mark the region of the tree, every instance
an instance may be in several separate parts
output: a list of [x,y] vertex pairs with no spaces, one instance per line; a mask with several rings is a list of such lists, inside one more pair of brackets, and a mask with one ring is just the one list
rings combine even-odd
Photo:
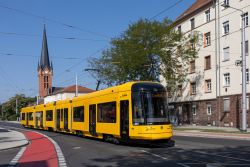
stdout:
[[177,84],[175,82],[183,82],[188,67],[188,63],[196,57],[197,52],[194,46],[197,43],[196,36],[184,36],[173,28],[171,21],[166,19],[162,22],[154,21],[150,21],[146,19],[142,19],[130,25],[126,31],[119,37],[111,40],[111,47],[104,51],[101,57],[90,60],[90,66],[95,69],[100,69],[92,72],[102,81],[103,84],[109,85],[115,85],[130,81],[146,80],[151,81],[158,81],[160,80],[159,76],[162,76],[166,81],[170,87]]
[[[17,94],[13,97],[12,97],[6,102],[2,104],[4,112],[4,118],[8,120],[16,120],[17,115],[19,118],[19,115],[21,108],[25,107],[35,102],[36,100],[36,98],[27,97],[26,98],[24,94]],[[18,108],[17,108],[19,112],[16,115],[16,98],[18,103]]]

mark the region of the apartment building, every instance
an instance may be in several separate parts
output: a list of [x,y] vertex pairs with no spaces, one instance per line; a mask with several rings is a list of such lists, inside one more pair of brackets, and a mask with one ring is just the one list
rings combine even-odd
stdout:
[[[241,46],[242,34],[241,28],[242,18],[245,19],[245,29],[246,33],[245,37],[246,69],[247,93],[247,122],[250,123],[249,102],[248,96],[250,91],[249,80],[249,69],[250,65],[249,58],[249,35],[250,31],[248,19],[248,11],[250,12],[250,0],[196,0],[185,12],[176,19],[175,24],[176,30],[181,31],[184,35],[195,34],[198,36],[198,42],[196,46],[198,50],[198,54],[196,59],[190,63],[189,73],[185,82],[181,85],[177,85],[177,91],[169,97],[169,104],[171,112],[174,116],[172,121],[178,121],[179,124],[189,124],[215,126],[219,126],[240,127],[242,115],[241,103],[242,95],[242,79],[241,67],[242,51]],[[226,7],[222,4],[230,5],[230,7]]]

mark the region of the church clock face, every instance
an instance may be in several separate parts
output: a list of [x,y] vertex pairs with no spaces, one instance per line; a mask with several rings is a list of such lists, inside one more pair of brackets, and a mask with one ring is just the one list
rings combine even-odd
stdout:
[[45,74],[49,73],[47,72],[49,71],[45,70]]

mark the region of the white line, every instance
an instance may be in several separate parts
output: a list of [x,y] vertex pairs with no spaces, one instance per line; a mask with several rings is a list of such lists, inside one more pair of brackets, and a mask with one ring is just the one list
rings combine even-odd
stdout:
[[141,151],[152,155],[159,158],[166,160],[169,160],[167,158],[153,153],[147,152],[149,151],[142,150]]
[[16,165],[23,154],[26,149],[26,147],[22,147],[18,153],[12,160],[9,164],[8,167],[12,167],[16,166]]
[[53,144],[55,148],[57,155],[58,159],[59,167],[67,167],[67,165],[64,157],[60,147],[59,146],[53,139],[43,134],[36,131],[36,133],[38,133],[49,139]]
[[179,165],[185,167],[191,167],[182,163],[176,163]]
[[249,160],[238,158],[227,156],[220,155],[216,154],[211,154],[200,151],[196,151],[194,152],[199,153],[209,155],[222,157],[227,158],[238,160],[243,161],[250,162],[250,160]]
[[[53,144],[55,148],[57,155],[58,159],[59,167],[67,167],[67,165],[64,157],[60,147],[59,146],[53,139],[39,132],[31,130],[20,128],[8,126],[3,125],[3,126],[8,127],[14,129],[19,129],[25,131],[30,131],[38,133],[49,139]],[[59,158],[60,156],[60,160],[59,162]]]

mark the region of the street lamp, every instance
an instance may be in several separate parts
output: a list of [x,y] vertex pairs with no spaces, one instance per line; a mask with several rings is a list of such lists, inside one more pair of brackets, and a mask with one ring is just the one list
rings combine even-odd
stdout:
[[245,18],[243,17],[245,13],[243,10],[236,8],[230,6],[229,4],[225,3],[220,6],[227,8],[231,8],[241,12],[242,13],[241,15],[242,19],[241,24],[241,37],[242,43],[241,47],[242,51],[242,84],[242,128],[241,130],[245,132],[247,131],[247,126],[246,109],[246,62],[245,45]]

